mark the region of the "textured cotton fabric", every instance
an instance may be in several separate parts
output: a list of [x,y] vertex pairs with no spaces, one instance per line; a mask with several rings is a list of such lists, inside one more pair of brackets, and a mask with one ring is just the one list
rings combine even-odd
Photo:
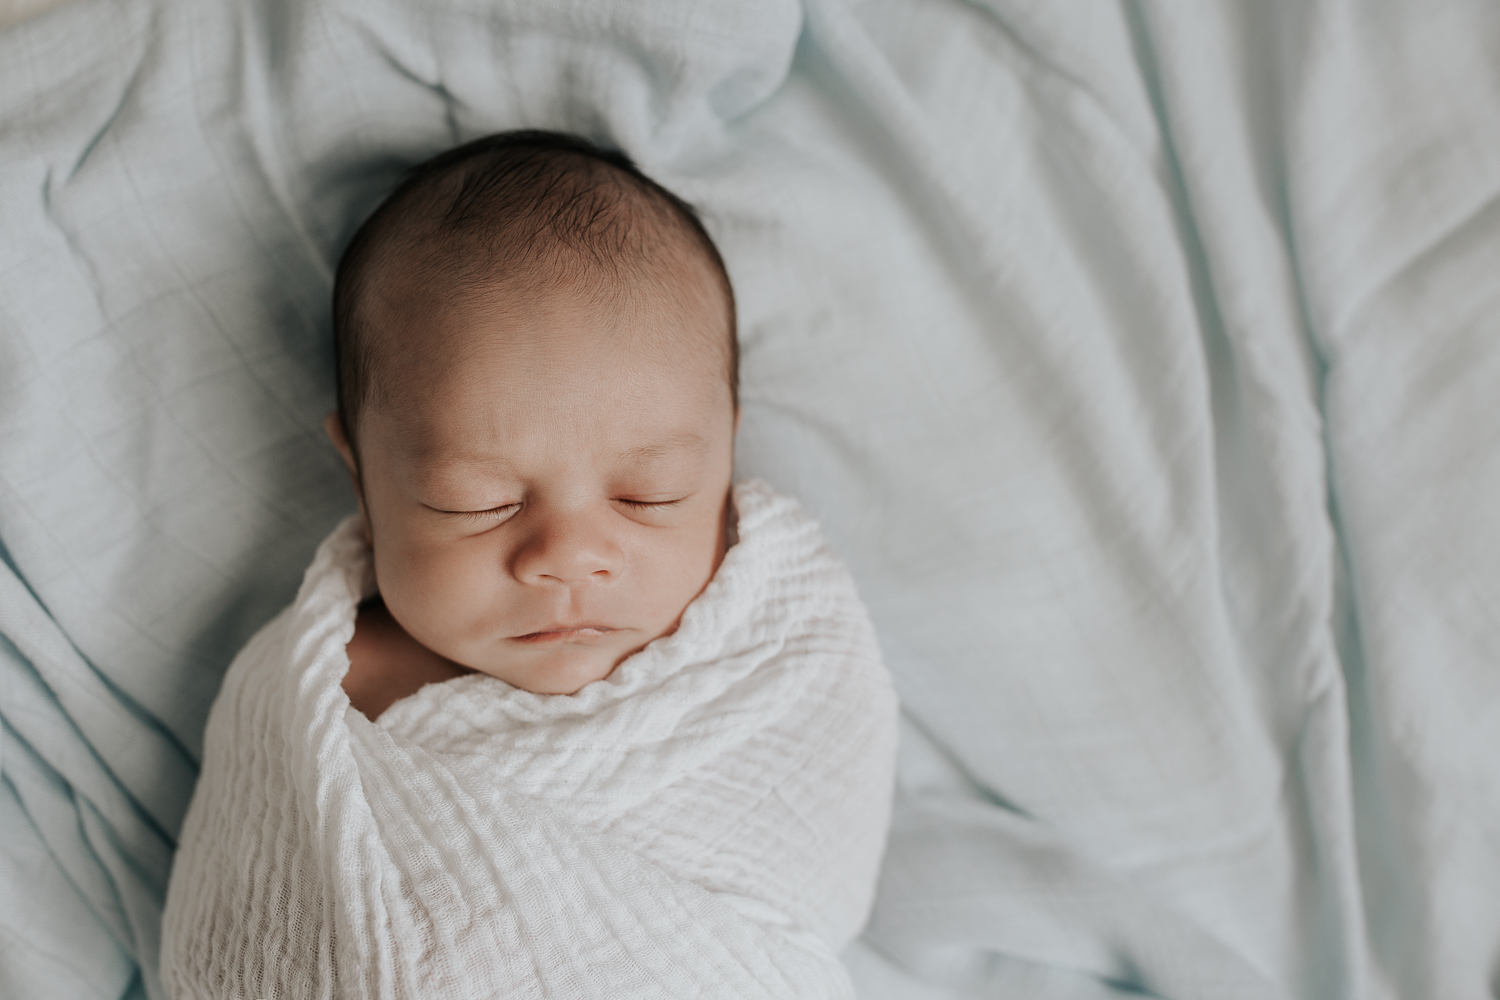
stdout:
[[846,571],[797,504],[754,481],[734,488],[740,538],[672,635],[659,639],[574,695],[538,695],[480,673],[426,686],[369,722],[340,689],[359,600],[371,590],[371,560],[354,518],[341,525],[319,550],[294,604],[257,635],[231,667],[206,730],[204,769],[184,826],[163,920],[162,981],[169,998],[454,998],[846,998],[853,992],[838,955],[866,921],[889,817],[895,747],[895,702],[869,622]]

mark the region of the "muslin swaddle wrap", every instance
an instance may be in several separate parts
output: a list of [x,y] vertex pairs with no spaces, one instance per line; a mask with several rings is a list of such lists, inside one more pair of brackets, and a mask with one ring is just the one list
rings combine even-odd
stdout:
[[889,817],[896,707],[869,622],[846,571],[798,505],[754,480],[735,486],[739,539],[674,632],[624,661],[610,676],[570,696],[532,694],[480,673],[425,687],[371,722],[351,707],[341,687],[358,602],[374,588],[369,555],[351,519],[322,544],[294,602],[252,640],[230,668],[207,727],[202,773],[185,824],[169,890],[162,954],[162,982],[175,1000],[335,998],[844,997],[852,992],[837,955],[866,918]]

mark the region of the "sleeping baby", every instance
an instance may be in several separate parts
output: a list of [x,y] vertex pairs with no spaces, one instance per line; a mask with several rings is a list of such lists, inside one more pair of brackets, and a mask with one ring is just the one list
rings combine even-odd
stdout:
[[352,474],[360,510],[321,545],[294,601],[235,658],[207,724],[202,773],[183,828],[165,911],[160,973],[175,1000],[361,998],[848,997],[852,991],[837,956],[866,919],[889,816],[896,706],[869,622],[848,575],[799,506],[758,480],[731,484],[738,409],[735,310],[724,264],[692,210],[617,154],[561,134],[516,131],[478,140],[418,166],[355,235],[339,267],[334,297],[340,404],[327,429]]

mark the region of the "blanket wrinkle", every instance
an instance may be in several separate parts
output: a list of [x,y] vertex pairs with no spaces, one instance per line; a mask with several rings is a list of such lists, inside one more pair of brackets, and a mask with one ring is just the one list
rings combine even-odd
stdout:
[[358,603],[374,591],[370,555],[351,517],[320,547],[295,602],[252,640],[230,669],[207,726],[203,774],[185,822],[163,922],[162,977],[167,996],[424,997],[852,997],[839,955],[867,918],[890,811],[895,747],[895,702],[863,605],[814,521],[760,480],[734,487],[740,537],[676,628],[574,695],[540,695],[479,672],[424,687],[370,720],[353,708],[341,689]]

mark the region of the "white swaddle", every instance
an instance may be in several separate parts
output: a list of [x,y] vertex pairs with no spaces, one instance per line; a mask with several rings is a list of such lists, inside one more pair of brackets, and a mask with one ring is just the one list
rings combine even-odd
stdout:
[[167,899],[161,977],[169,997],[209,998],[834,997],[852,994],[838,955],[867,917],[887,827],[895,736],[895,703],[866,614],[843,567],[797,504],[756,480],[735,486],[739,536],[709,586],[686,610],[678,630],[624,661],[611,675],[570,696],[532,694],[480,673],[425,687],[370,722],[351,706],[341,687],[358,602],[374,588],[369,554],[351,518],[322,544],[293,604],[255,637],[232,665],[209,720],[202,773],[185,824]]

